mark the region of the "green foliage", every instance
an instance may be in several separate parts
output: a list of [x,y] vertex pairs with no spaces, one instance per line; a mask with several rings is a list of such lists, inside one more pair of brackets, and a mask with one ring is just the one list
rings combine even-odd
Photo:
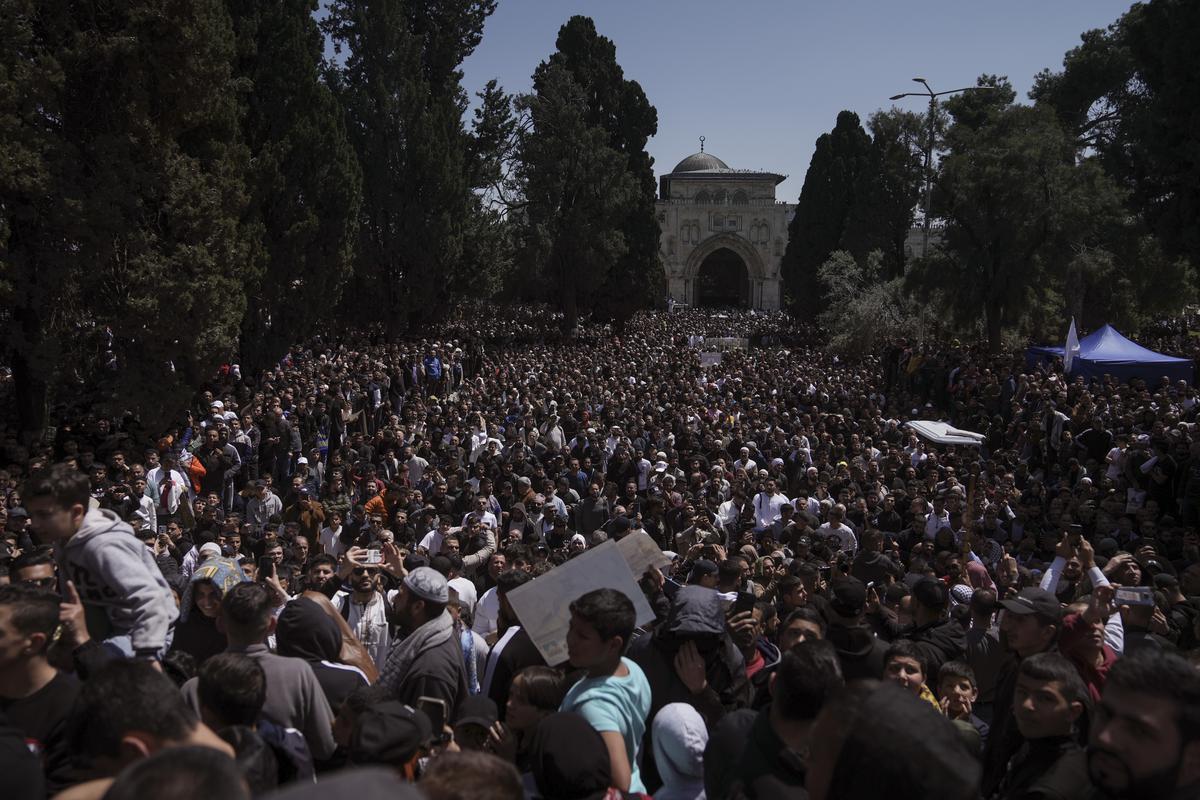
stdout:
[[913,309],[923,308],[929,302],[927,298],[915,303],[906,296],[903,278],[886,278],[887,269],[882,252],[876,250],[859,259],[847,250],[834,251],[818,269],[817,279],[829,302],[816,319],[828,334],[830,349],[846,355],[860,356],[877,351],[883,343],[901,336],[911,336],[921,322]]
[[393,332],[412,322],[444,314],[454,285],[460,285],[473,268],[464,258],[469,217],[479,208],[470,184],[477,172],[470,157],[471,140],[461,121],[466,105],[459,66],[480,41],[483,23],[494,8],[494,0],[335,0],[323,25],[339,50],[347,53],[343,66],[331,70],[330,81],[345,110],[350,139],[363,166],[363,200],[355,273],[350,293],[355,305],[345,313],[386,322]]
[[657,131],[657,113],[636,81],[625,78],[612,41],[598,34],[592,19],[576,15],[560,28],[555,51],[533,74],[534,93],[519,100],[524,119],[520,133],[514,196],[519,196],[518,214],[522,230],[519,260],[525,265],[517,288],[521,294],[554,303],[564,311],[564,329],[573,330],[581,313],[621,325],[637,310],[656,303],[666,294],[658,252],[660,230],[655,213],[655,184],[652,161],[645,149],[649,137]]
[[1052,107],[1074,137],[1081,154],[1099,161],[1107,172],[1128,191],[1126,204],[1148,231],[1158,237],[1167,255],[1188,257],[1194,266],[1200,262],[1200,134],[1195,119],[1196,98],[1200,95],[1200,53],[1195,44],[1200,25],[1200,6],[1188,0],[1155,0],[1136,4],[1108,29],[1084,32],[1080,46],[1065,54],[1062,72],[1043,71],[1037,78],[1031,97]]
[[625,242],[620,254],[596,283],[585,308],[599,319],[627,320],[636,310],[660,301],[665,295],[659,258],[660,228],[655,215],[655,183],[652,160],[645,149],[648,139],[657,132],[657,113],[637,82],[626,78],[616,58],[616,48],[611,40],[599,35],[591,18],[575,15],[560,29],[556,42],[556,51],[534,73],[535,92],[539,92],[548,70],[556,66],[562,67],[582,90],[586,101],[585,122],[607,134],[606,145],[624,158],[626,169],[637,190],[628,197],[624,216],[616,223]]
[[793,219],[789,226],[789,238],[781,269],[785,292],[797,302],[792,311],[807,315],[815,314],[822,307],[824,298],[817,275],[818,268],[841,243],[854,202],[854,187],[870,161],[871,141],[854,112],[841,111],[833,131],[818,137]]
[[925,117],[913,113],[893,109],[874,113],[869,120],[871,143],[866,167],[859,173],[853,191],[853,200],[840,241],[840,248],[850,251],[861,264],[872,251],[880,251],[885,274],[891,277],[902,276],[905,266],[905,243],[913,222],[915,209],[919,201],[924,175],[924,151],[928,128]]
[[520,177],[525,197],[525,247],[532,261],[539,265],[543,283],[548,291],[547,299],[558,304],[564,313],[564,328],[569,331],[576,326],[581,309],[590,308],[594,292],[606,279],[611,267],[627,254],[628,247],[622,225],[638,189],[626,157],[611,146],[609,132],[589,120],[588,94],[563,64],[546,64],[538,69],[535,93],[519,101],[531,123],[521,141]]
[[[5,205],[4,270],[14,305],[10,326],[22,428],[37,428],[46,392],[56,381],[74,379],[96,388],[99,411],[134,409],[150,427],[161,425],[191,392],[194,383],[232,353],[244,308],[249,248],[247,230],[241,225],[247,153],[238,141],[237,108],[231,71],[233,37],[226,9],[220,1],[39,4],[5,0],[1,18],[16,50],[5,47],[2,97],[6,147],[11,135],[25,161],[3,179],[19,191]],[[112,354],[101,353],[104,329],[111,330]],[[46,343],[60,337],[71,340],[50,348]]]
[[961,326],[970,327],[982,310],[989,344],[999,350],[1004,332],[1048,315],[1062,319],[1049,288],[1061,285],[1069,263],[1082,251],[1103,245],[1110,230],[1121,224],[1120,193],[1095,163],[1074,163],[1072,142],[1049,109],[1023,106],[998,107],[993,101],[1000,92],[968,94],[962,103],[947,103],[956,121],[946,137],[952,148],[942,161],[936,186],[938,207],[946,220],[941,242],[932,256],[917,263],[908,276],[910,288],[943,287],[954,300],[948,312]]
[[313,0],[229,0],[237,43],[236,73],[245,89],[240,98],[242,139],[251,152],[251,167],[246,178],[250,195],[246,224],[256,230],[256,255],[264,270],[263,279],[246,284],[250,301],[242,325],[241,356],[244,368],[252,370],[272,364],[294,342],[305,338],[317,324],[331,318],[351,269],[358,228],[361,174],[357,158],[347,139],[340,107],[319,74],[323,42],[312,13]]

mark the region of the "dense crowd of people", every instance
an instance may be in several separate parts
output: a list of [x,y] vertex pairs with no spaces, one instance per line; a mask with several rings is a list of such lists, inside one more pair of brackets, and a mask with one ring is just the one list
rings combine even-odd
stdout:
[[[876,798],[1200,798],[1200,436],[1195,389],[1163,380],[1088,382],[952,342],[941,348],[898,341],[853,362],[826,352],[819,332],[783,314],[689,309],[640,314],[618,331],[586,325],[566,339],[546,308],[469,308],[418,339],[347,333],[299,344],[260,376],[228,364],[168,431],[143,441],[129,420],[68,414],[44,442],[4,437],[0,553],[0,762],[8,798],[128,798],[369,797],[480,798]],[[508,595],[598,546],[633,536],[649,537],[668,565],[637,576],[642,598],[604,587],[572,598],[564,663],[547,663]],[[905,427],[912,419],[942,420],[983,435],[980,446],[935,444]],[[745,340],[705,367],[695,345],[706,337]],[[655,621],[639,625],[635,605],[646,600]],[[1169,325],[1156,336],[1189,339]]]

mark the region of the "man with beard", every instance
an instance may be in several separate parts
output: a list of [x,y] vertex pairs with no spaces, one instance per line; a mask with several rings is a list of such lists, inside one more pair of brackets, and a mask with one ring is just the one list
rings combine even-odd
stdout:
[[1097,800],[1179,800],[1200,796],[1200,676],[1195,667],[1178,655],[1153,651],[1142,651],[1120,658],[1110,672],[1092,725],[1088,753],[1088,769]]
[[465,669],[453,619],[446,607],[449,600],[449,586],[444,576],[429,567],[418,567],[405,576],[393,600],[393,618],[406,636],[393,646],[382,668],[379,683],[390,691],[402,702],[414,707],[421,696],[443,699],[446,704],[447,718],[451,718],[458,705],[468,694]]

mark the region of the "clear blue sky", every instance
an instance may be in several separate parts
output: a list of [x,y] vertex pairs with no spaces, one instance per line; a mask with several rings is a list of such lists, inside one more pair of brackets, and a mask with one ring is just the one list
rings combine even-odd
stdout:
[[[648,146],[658,175],[671,170],[675,163],[698,149],[698,136],[706,136],[706,149],[736,168],[766,169],[791,176],[779,188],[778,198],[795,202],[817,137],[831,128],[840,109],[854,110],[865,120],[872,111],[891,104],[886,98],[915,86],[909,78],[923,75],[937,91],[971,85],[982,72],[1007,75],[1023,100],[1036,73],[1044,67],[1059,68],[1065,51],[1077,45],[1082,31],[1111,24],[1132,4],[1126,0],[911,0],[726,0],[499,0],[497,10],[487,23],[482,44],[464,65],[466,90],[473,93],[495,76],[508,92],[528,92],[533,68],[552,52],[558,28],[574,13],[593,17],[600,33],[612,39],[627,77],[637,80],[658,110],[659,130]],[[921,111],[926,107],[915,97],[898,102],[904,108]]]

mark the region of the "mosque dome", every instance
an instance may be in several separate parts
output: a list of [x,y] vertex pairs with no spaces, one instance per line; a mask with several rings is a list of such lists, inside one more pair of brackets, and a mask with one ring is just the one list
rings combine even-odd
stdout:
[[671,174],[711,170],[729,170],[728,165],[720,159],[703,151],[689,156],[678,163]]

